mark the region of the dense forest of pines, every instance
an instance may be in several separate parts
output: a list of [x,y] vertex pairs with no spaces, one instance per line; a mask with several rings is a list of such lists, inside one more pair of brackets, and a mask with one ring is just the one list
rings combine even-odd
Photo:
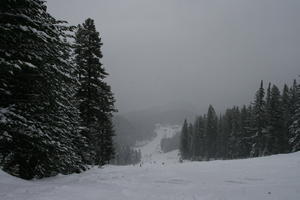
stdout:
[[162,138],[161,142],[160,143],[160,147],[162,151],[163,152],[165,153],[178,149],[180,140],[180,135],[181,135],[180,131],[177,133],[172,137],[168,138],[169,137]]
[[114,105],[115,101],[109,85],[104,80],[108,75],[100,61],[102,57],[101,48],[101,39],[92,19],[88,19],[81,25],[77,27],[69,26],[66,22],[55,19],[48,13],[44,0],[2,0],[0,8],[0,125],[0,167],[5,171],[13,175],[26,179],[46,177],[60,173],[67,174],[81,171],[86,169],[88,165],[103,165],[109,162],[114,156],[112,114],[115,110]]
[[255,157],[283,153],[294,152],[300,150],[300,85],[295,81],[291,87],[285,85],[281,93],[276,85],[269,84],[265,93],[262,80],[259,90],[256,92],[254,102],[249,105],[245,105],[241,108],[236,106],[226,110],[226,112],[218,117],[214,109],[210,104],[207,114],[202,116],[197,117],[193,124],[189,123],[185,120],[182,129],[180,141],[180,150],[182,159],[197,160],[222,159],[230,159]]
[[141,162],[141,151],[130,147],[129,145],[115,145],[116,147],[116,153],[115,157],[112,161],[112,164],[119,165],[129,165],[133,164],[133,165],[137,164]]

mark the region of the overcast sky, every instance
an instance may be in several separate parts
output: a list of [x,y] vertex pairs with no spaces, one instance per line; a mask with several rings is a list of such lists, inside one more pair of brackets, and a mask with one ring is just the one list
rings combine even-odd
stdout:
[[93,18],[100,33],[104,44],[102,48],[104,56],[102,61],[110,76],[107,80],[111,85],[117,101],[117,106],[121,113],[155,106],[168,104],[172,102],[178,104],[182,102],[196,106],[200,109],[206,108],[210,103],[220,110],[228,106],[244,104],[251,101],[261,79],[281,85],[285,82],[289,83],[300,74],[300,0],[294,0],[83,0],[48,0],[47,3],[49,12],[58,19],[64,19],[74,26],[81,23],[88,17]]

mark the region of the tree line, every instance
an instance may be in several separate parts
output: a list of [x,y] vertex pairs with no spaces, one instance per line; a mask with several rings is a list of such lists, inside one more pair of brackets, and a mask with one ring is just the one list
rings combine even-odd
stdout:
[[180,131],[178,132],[173,136],[171,137],[165,137],[161,139],[160,145],[162,152],[166,153],[174,150],[178,149],[179,145],[180,137],[181,134]]
[[235,106],[226,110],[224,114],[217,115],[212,105],[209,106],[207,114],[197,117],[194,123],[189,123],[185,120],[182,128],[180,140],[180,151],[182,159],[197,160],[224,159],[230,159],[254,157],[283,153],[295,152],[300,150],[300,85],[294,80],[293,85],[289,87],[286,83],[281,91],[276,85],[269,83],[266,92],[263,85],[263,81],[261,81],[260,87],[257,91],[253,103],[241,107]]
[[115,100],[110,87],[104,80],[108,75],[100,60],[102,57],[101,48],[103,44],[92,19],[88,19],[82,24],[76,27],[70,26],[67,22],[56,19],[48,13],[45,2],[41,0],[2,0],[0,8],[0,139],[0,167],[5,171],[13,175],[26,179],[48,177],[59,173],[66,174],[83,171],[90,165],[97,165],[101,166],[109,162],[114,157],[112,115],[115,111],[114,104]]
[[116,153],[115,157],[112,161],[113,164],[118,165],[134,165],[140,163],[142,155],[140,149],[135,149],[131,147],[128,145],[116,145]]

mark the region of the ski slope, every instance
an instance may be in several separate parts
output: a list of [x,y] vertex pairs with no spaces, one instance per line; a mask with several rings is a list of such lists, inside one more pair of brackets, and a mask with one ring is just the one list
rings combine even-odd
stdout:
[[142,155],[142,163],[145,164],[154,164],[172,162],[177,162],[178,160],[178,151],[174,151],[166,154],[162,153],[160,146],[161,139],[165,138],[169,138],[173,136],[178,132],[181,130],[181,126],[175,125],[168,125],[162,126],[164,125],[157,124],[154,131],[156,133],[156,137],[151,141],[150,141],[140,148]]
[[[240,200],[300,200],[300,152],[282,155],[277,155],[266,157],[250,159],[218,161],[202,162],[190,162],[178,163],[178,159],[176,151],[166,154],[160,153],[157,147],[158,141],[156,137],[155,142],[150,142],[141,149],[145,156],[151,154],[151,159],[145,159],[145,163],[140,167],[139,165],[131,166],[106,166],[101,169],[96,167],[80,174],[75,174],[66,176],[62,175],[50,178],[46,178],[41,180],[25,181],[11,176],[0,170],[0,200]],[[165,128],[160,126],[155,130],[163,134],[174,128],[169,127]],[[165,160],[164,166],[159,162]],[[164,137],[159,133],[157,137]]]

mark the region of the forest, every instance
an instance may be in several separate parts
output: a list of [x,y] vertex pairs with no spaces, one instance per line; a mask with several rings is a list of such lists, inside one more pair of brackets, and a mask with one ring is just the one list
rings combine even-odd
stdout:
[[217,115],[212,105],[209,106],[207,114],[197,117],[194,123],[189,123],[185,119],[182,129],[180,140],[180,151],[182,159],[197,160],[224,159],[233,159],[265,156],[269,155],[295,152],[300,150],[300,85],[294,80],[293,85],[289,86],[285,84],[282,91],[274,84],[269,83],[266,92],[263,85],[263,81],[261,81],[260,88],[256,91],[254,101],[248,105],[244,105],[240,108],[237,106],[227,109],[224,114]]
[[112,121],[113,114],[116,110],[114,105],[115,99],[110,87],[104,79],[109,75],[101,62],[102,54],[101,49],[102,45],[101,38],[95,27],[93,19],[88,18],[81,24],[77,26],[71,26],[65,21],[59,20],[50,15],[47,11],[46,2],[39,0],[26,0],[18,1],[6,0],[1,2],[0,11],[1,20],[0,33],[0,131],[0,165],[4,171],[24,179],[41,178],[60,174],[78,173],[89,168],[90,164],[101,166],[110,162],[115,154],[113,142],[114,131]]

